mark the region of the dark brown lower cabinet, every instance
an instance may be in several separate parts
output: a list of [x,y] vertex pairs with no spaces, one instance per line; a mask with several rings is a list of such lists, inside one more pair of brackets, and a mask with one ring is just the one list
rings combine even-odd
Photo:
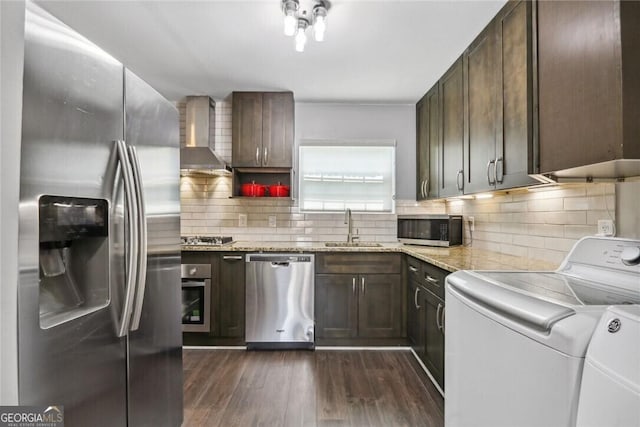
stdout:
[[445,279],[448,272],[430,264],[411,257],[407,257],[405,275],[406,279],[407,331],[407,338],[411,347],[427,368],[440,387],[444,390],[444,335],[445,331],[444,322],[445,311],[444,290]]
[[397,338],[402,336],[402,287],[400,274],[317,274],[315,283],[316,291],[315,309],[316,313],[316,337],[321,338]]
[[402,332],[401,324],[402,320],[402,286],[400,274],[374,274],[370,275],[359,275],[358,320],[358,336],[368,338],[391,338],[400,337]]
[[407,337],[410,345],[418,357],[423,360],[425,353],[425,327],[424,304],[420,305],[419,295],[420,296],[420,291],[425,292],[418,283],[410,279],[408,283],[407,302]]
[[419,294],[418,298],[421,311],[423,326],[424,353],[422,358],[423,362],[434,378],[440,387],[444,390],[444,312],[445,306],[444,301],[425,288],[421,288]]
[[331,340],[338,345],[350,345],[358,343],[366,345],[376,343],[386,345],[396,340],[395,345],[404,340],[405,328],[403,328],[404,310],[404,290],[402,286],[402,254],[374,253],[316,253],[315,298],[316,338],[327,342]]
[[219,285],[219,289],[220,337],[231,338],[244,338],[245,332],[245,269],[244,254],[234,253],[220,253],[219,266],[220,266]]
[[316,337],[321,338],[349,338],[356,337],[358,330],[357,307],[358,303],[356,285],[357,277],[352,275],[328,274],[316,275],[315,289]]

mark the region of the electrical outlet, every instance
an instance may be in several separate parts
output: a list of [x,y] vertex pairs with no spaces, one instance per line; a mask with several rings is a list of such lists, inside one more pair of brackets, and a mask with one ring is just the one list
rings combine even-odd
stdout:
[[238,219],[238,226],[241,227],[247,227],[247,214],[239,214]]
[[597,235],[604,236],[612,236],[614,235],[613,228],[613,221],[611,220],[598,220],[597,224],[597,228],[598,230]]
[[276,215],[269,215],[268,218],[268,223],[269,227],[275,228],[277,225],[276,219]]
[[468,224],[470,232],[475,230],[475,219],[473,216],[469,216],[468,219]]

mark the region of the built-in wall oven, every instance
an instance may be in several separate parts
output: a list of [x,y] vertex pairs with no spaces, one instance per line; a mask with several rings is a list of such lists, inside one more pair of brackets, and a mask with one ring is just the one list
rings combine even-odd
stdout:
[[210,332],[211,305],[211,264],[182,264],[181,268],[182,286],[182,323],[184,332]]

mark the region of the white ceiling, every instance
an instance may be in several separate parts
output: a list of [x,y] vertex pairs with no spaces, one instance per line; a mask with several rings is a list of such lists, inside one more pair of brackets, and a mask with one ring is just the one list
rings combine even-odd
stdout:
[[41,6],[109,52],[171,100],[177,101],[188,95],[209,95],[220,100],[235,90],[292,90],[297,101],[385,103],[414,103],[432,86],[504,4],[506,0],[390,0],[386,1],[334,0],[328,15],[326,38],[321,44],[310,38],[304,53],[295,53],[293,39],[283,35],[283,17],[278,0],[192,1],[67,1],[39,1]]

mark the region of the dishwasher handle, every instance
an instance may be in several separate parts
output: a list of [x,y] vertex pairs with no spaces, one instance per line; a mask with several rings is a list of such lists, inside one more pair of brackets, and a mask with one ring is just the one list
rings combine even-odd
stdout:
[[272,260],[271,265],[273,268],[284,267],[288,267],[290,266],[290,262],[286,261],[273,261]]
[[298,254],[248,254],[246,257],[246,263],[259,262],[267,262],[272,264],[277,263],[277,264],[304,263],[313,263],[313,258],[311,255],[303,254],[304,255]]

